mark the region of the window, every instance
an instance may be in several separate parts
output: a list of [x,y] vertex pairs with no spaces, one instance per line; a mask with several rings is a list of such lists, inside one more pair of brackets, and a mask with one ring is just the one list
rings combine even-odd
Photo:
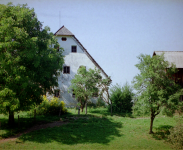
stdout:
[[62,41],[66,41],[68,39],[66,37],[62,37],[61,39]]
[[59,97],[60,95],[60,90],[55,90],[54,95],[55,97]]
[[63,71],[64,74],[70,74],[70,66],[64,66]]
[[75,94],[73,89],[72,92],[72,97],[75,98]]
[[71,48],[71,52],[75,52],[76,54],[77,50],[77,46],[72,46]]

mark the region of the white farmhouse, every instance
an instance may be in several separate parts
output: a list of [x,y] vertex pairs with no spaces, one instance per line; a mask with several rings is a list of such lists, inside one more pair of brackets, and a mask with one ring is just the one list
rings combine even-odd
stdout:
[[62,26],[54,35],[55,35],[60,45],[64,50],[63,55],[65,56],[64,59],[65,63],[63,67],[63,71],[58,78],[58,82],[59,86],[55,88],[55,96],[60,98],[60,100],[62,100],[68,105],[72,106],[76,104],[76,102],[75,97],[73,93],[68,93],[68,88],[71,84],[71,81],[74,77],[77,72],[78,68],[81,66],[85,66],[87,70],[90,68],[94,69],[95,67],[99,69],[103,78],[107,78],[108,76],[104,71],[92,57],[79,41],[75,36],[74,34],[69,31],[66,27]]

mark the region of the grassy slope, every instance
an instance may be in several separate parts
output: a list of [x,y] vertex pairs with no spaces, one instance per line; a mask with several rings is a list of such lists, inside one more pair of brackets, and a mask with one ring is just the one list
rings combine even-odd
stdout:
[[[137,119],[117,116],[108,116],[106,110],[101,108],[99,109],[88,109],[89,114],[101,116],[102,113],[103,117],[98,117],[98,118],[90,116],[88,119],[79,119],[69,124],[58,127],[44,129],[36,131],[26,134],[22,136],[16,141],[1,143],[0,145],[0,149],[171,149],[169,144],[162,140],[157,140],[157,137],[148,134],[150,119],[148,118],[143,119],[141,118]],[[156,118],[154,122],[154,127],[157,128],[161,126],[175,126],[175,119],[162,116]],[[73,113],[76,112],[73,110],[69,110]]]

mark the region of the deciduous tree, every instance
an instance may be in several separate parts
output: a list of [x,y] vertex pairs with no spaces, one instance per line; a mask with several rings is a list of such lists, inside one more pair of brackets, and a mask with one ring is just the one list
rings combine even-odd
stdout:
[[177,70],[174,64],[169,64],[169,62],[165,61],[163,55],[160,56],[158,55],[152,57],[149,55],[145,55],[141,54],[138,58],[140,62],[136,65],[140,72],[137,76],[134,77],[134,86],[137,91],[138,97],[139,102],[150,111],[151,117],[150,129],[149,134],[153,133],[152,128],[153,130],[153,122],[155,118],[160,112],[163,108],[166,110],[167,114],[171,115],[176,110],[179,103],[179,99],[177,95],[178,94],[180,94],[180,89],[179,85],[175,84],[173,77],[173,75]]
[[9,113],[9,124],[12,124],[14,121],[14,112],[21,110],[25,110],[29,109],[31,105],[35,104],[39,104],[42,100],[41,95],[45,94],[46,90],[51,92],[52,86],[58,86],[57,77],[59,74],[59,70],[62,70],[62,65],[64,61],[62,54],[62,52],[58,52],[57,50],[59,46],[57,42],[52,33],[49,32],[49,27],[42,28],[42,24],[37,18],[34,9],[30,9],[25,5],[19,5],[15,6],[10,3],[7,5],[0,5],[0,113]]
[[97,95],[101,97],[106,90],[108,90],[108,88],[111,82],[110,78],[104,79],[103,80],[99,70],[97,69],[90,69],[87,71],[85,67],[80,67],[82,68],[79,68],[77,73],[74,78],[74,79],[71,80],[71,83],[70,90],[73,90],[74,93],[76,98],[81,105],[81,109],[83,112],[83,109],[88,100],[93,97],[93,95],[97,93]]

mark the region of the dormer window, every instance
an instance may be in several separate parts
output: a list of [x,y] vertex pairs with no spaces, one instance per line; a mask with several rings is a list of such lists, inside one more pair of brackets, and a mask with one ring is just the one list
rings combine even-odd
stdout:
[[77,51],[77,46],[71,46],[71,52],[76,53]]
[[68,39],[66,37],[62,37],[61,39],[62,41],[66,41]]

